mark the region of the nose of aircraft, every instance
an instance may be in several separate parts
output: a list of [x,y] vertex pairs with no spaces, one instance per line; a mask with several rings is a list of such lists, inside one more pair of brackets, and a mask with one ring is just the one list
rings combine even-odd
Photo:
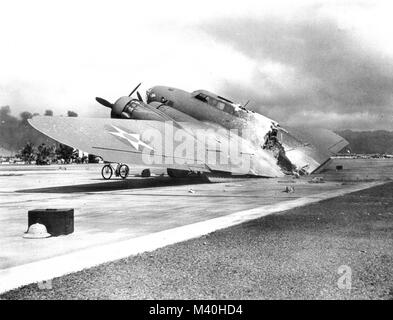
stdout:
[[155,101],[156,95],[153,90],[153,88],[151,88],[146,91],[146,95],[147,103],[149,103]]
[[170,95],[171,97],[170,91],[173,91],[173,89],[168,87],[160,86],[156,86],[151,88],[146,91],[147,103],[156,102],[165,103]]

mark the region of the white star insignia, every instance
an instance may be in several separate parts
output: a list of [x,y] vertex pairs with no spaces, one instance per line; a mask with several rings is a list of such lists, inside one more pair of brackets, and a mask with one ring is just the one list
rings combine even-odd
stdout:
[[118,132],[110,132],[109,130],[109,133],[115,136],[117,136],[124,139],[128,141],[133,148],[139,151],[139,146],[140,146],[153,150],[150,146],[143,142],[140,138],[140,134],[129,133],[123,130],[112,125],[112,127]]

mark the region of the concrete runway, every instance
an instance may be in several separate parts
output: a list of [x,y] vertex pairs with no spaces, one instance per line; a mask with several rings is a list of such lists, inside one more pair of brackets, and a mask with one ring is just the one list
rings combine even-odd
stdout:
[[[101,165],[82,165],[38,167],[34,166],[0,166],[0,221],[3,228],[0,238],[0,283],[4,284],[0,292],[31,282],[43,280],[41,275],[34,278],[34,272],[30,272],[30,278],[16,282],[12,279],[20,278],[17,271],[26,273],[26,266],[33,265],[42,267],[59,257],[58,262],[67,266],[62,269],[63,274],[103,262],[117,259],[130,252],[141,252],[154,249],[162,245],[201,235],[225,227],[275,212],[366,188],[383,183],[393,177],[393,161],[384,159],[362,160],[348,160],[336,159],[328,170],[318,176],[325,176],[326,182],[319,184],[310,183],[312,176],[299,179],[286,178],[274,179],[251,179],[225,183],[209,184],[203,183],[197,184],[192,180],[174,180],[165,176],[158,176],[149,178],[131,177],[125,180],[103,181],[100,175]],[[22,238],[27,226],[27,211],[39,208],[75,208],[75,232],[71,235],[38,240],[28,240]],[[77,263],[78,252],[88,257],[91,248],[90,255],[101,255],[100,260],[91,261],[84,265],[72,266]],[[165,236],[155,239],[156,244],[152,247],[141,245],[141,242],[126,242],[142,238],[144,243],[165,231]],[[292,185],[296,188],[294,193],[283,192],[286,185]],[[181,235],[165,242],[170,236],[172,230],[177,230]],[[335,165],[344,164],[344,171],[335,171]],[[132,244],[141,248],[126,248]],[[136,168],[135,172],[140,172],[141,168]],[[49,274],[56,277],[60,274]],[[183,235],[189,231],[191,235]],[[199,230],[193,235],[193,230]]]
[[[393,294],[393,196],[393,181],[379,186],[270,215],[221,230],[216,231],[204,236],[111,262],[53,279],[47,291],[35,283],[0,295],[0,299],[10,300],[107,299],[240,299],[342,299],[393,300]],[[346,285],[341,281],[345,271]]]

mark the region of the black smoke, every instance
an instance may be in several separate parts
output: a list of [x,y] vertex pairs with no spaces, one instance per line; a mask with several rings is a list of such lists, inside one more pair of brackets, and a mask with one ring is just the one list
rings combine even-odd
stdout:
[[[0,109],[0,148],[6,149],[15,153],[19,152],[27,143],[31,143],[34,146],[38,146],[43,143],[50,146],[57,145],[58,143],[52,139],[49,138],[32,127],[28,122],[29,119],[38,114],[25,111],[16,116],[12,115],[10,106],[2,106]],[[68,110],[68,116],[77,116],[77,113]],[[46,110],[45,114],[49,115],[52,114],[51,110]]]
[[[236,81],[236,75],[222,86],[221,92],[241,102],[250,100],[254,109],[279,121],[294,124],[303,124],[320,125],[335,129],[392,129],[393,60],[372,47],[349,31],[340,29],[335,21],[328,19],[315,19],[311,14],[309,18],[302,18],[298,20],[286,20],[278,18],[256,19],[223,19],[199,27],[218,42],[228,45],[253,60],[256,66],[249,85]],[[265,65],[275,65],[282,71],[279,77],[274,76],[269,70],[263,69]]]

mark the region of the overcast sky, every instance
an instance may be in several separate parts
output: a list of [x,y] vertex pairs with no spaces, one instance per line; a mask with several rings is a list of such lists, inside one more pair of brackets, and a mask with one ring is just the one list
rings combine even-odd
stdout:
[[393,86],[393,4],[388,1],[199,1],[81,1],[1,0],[0,5],[0,106],[10,105],[14,115],[26,110],[43,114],[46,109],[52,109],[56,115],[65,114],[67,110],[74,110],[81,116],[109,116],[109,111],[95,102],[94,97],[100,96],[112,101],[122,95],[127,95],[139,82],[143,82],[142,92],[154,85],[169,85],[191,91],[204,88],[243,103],[250,99],[252,108],[280,122],[296,125],[309,124],[335,129],[352,129],[367,130],[382,129],[393,130],[392,90]]

